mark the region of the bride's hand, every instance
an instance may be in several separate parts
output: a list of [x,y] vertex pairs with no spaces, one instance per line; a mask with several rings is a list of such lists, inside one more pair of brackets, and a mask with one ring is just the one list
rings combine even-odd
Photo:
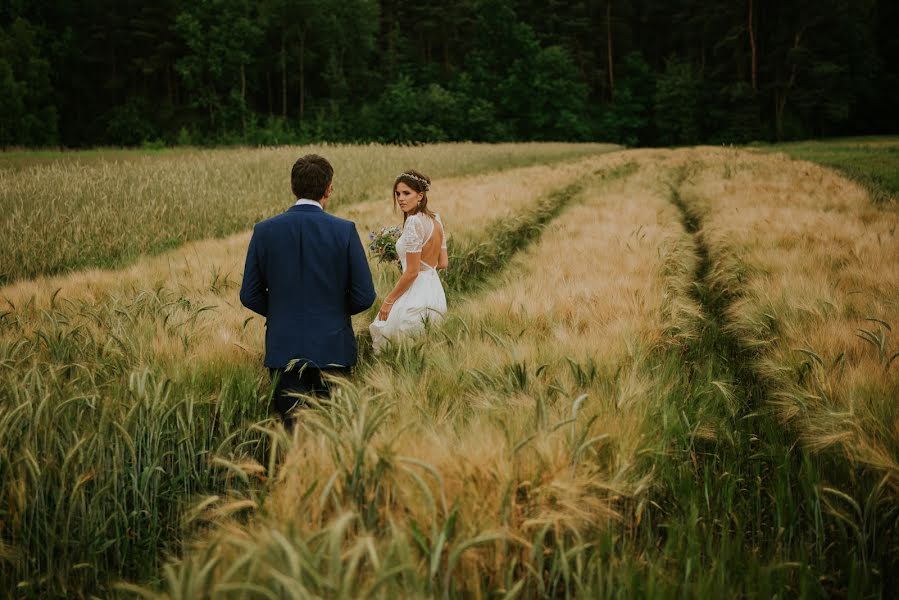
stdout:
[[378,314],[378,318],[383,321],[386,321],[388,317],[394,303],[385,301],[381,306]]

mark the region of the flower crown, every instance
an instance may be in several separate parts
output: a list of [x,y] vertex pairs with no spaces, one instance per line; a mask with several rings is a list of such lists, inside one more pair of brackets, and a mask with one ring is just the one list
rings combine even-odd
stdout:
[[429,191],[430,183],[429,181],[412,173],[404,172],[397,176],[397,179],[404,178],[409,178],[414,180],[418,182],[422,185],[425,192]]

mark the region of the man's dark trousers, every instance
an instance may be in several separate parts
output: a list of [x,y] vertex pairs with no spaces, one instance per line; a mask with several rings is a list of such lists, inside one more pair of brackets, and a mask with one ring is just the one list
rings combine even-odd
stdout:
[[325,376],[342,377],[349,377],[351,373],[351,368],[332,368],[323,370],[307,367],[308,368],[287,370],[283,369],[269,369],[273,385],[272,398],[272,407],[279,415],[288,428],[292,427],[294,420],[293,411],[303,407],[303,399],[293,394],[306,395],[316,397],[328,397],[330,389]]

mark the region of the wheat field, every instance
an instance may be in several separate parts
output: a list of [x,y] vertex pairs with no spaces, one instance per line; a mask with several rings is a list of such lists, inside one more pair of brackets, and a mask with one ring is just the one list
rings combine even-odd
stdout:
[[[142,254],[161,252],[191,241],[224,236],[246,230],[256,222],[278,213],[279,203],[290,200],[289,169],[296,157],[296,148],[276,147],[272,148],[199,150],[87,163],[66,157],[54,162],[16,163],[16,168],[0,169],[0,235],[7,245],[0,259],[0,283],[98,266],[115,268],[129,263]],[[476,145],[459,143],[434,145],[424,153],[412,146],[310,146],[300,151],[327,154],[335,168],[335,206],[384,196],[385,183],[414,163],[433,176],[442,178],[564,160],[615,148],[611,145],[533,144]]]
[[[373,357],[364,332],[378,305],[354,319],[362,348],[357,371],[287,434],[267,412],[268,377],[262,366],[263,322],[241,307],[236,296],[251,223],[288,206],[287,175],[292,159],[308,149],[215,151],[114,162],[41,164],[1,170],[5,285],[0,292],[0,585],[22,597],[111,595],[155,598],[476,597],[878,596],[897,584],[899,518],[899,363],[893,328],[899,325],[899,210],[829,170],[781,155],[722,148],[624,150],[611,145],[548,145],[316,148],[336,159],[334,213],[355,221],[360,235],[400,220],[388,197],[394,170],[416,165],[435,179],[430,202],[446,223],[452,261],[444,279],[451,310],[444,323]],[[371,261],[379,295],[389,291],[399,271]],[[45,219],[57,190],[69,190],[61,219]]]

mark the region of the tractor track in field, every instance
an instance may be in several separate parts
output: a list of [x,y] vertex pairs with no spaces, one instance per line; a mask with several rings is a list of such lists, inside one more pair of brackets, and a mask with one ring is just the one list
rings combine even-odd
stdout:
[[[685,351],[681,413],[687,430],[697,431],[711,424],[713,436],[691,435],[673,439],[678,461],[677,474],[665,484],[674,508],[668,516],[672,522],[680,522],[681,532],[668,539],[677,528],[666,524],[659,533],[679,555],[698,540],[705,540],[702,567],[724,569],[724,578],[736,570],[757,568],[761,573],[779,572],[767,584],[776,582],[777,588],[755,588],[749,578],[735,584],[745,586],[741,593],[779,593],[786,590],[799,595],[842,595],[850,588],[847,558],[827,551],[820,514],[819,479],[816,463],[797,447],[796,441],[780,424],[767,406],[768,386],[754,368],[756,357],[729,325],[728,309],[740,292],[724,288],[714,279],[715,257],[703,237],[703,217],[682,194],[689,177],[689,166],[675,169],[668,184],[671,203],[679,210],[683,226],[693,239],[697,262],[691,295],[701,310],[701,332]],[[700,515],[690,512],[701,506]]]
[[[498,220],[489,226],[485,236],[490,242],[476,242],[452,255],[451,261],[454,265],[445,280],[448,294],[456,295],[467,294],[479,288],[494,275],[504,270],[514,256],[538,241],[544,229],[558,217],[584,191],[586,184],[582,180],[554,190],[522,217]],[[606,171],[597,171],[593,176],[599,176],[604,183],[625,179],[635,173],[639,167],[635,162],[625,162]]]
[[492,241],[475,243],[450,257],[453,267],[444,280],[449,294],[460,295],[468,293],[483,285],[489,278],[505,269],[509,262],[517,253],[525,250],[533,243],[538,241],[545,228],[559,216],[583,190],[583,184],[575,183],[553,191],[544,199],[538,202],[536,207],[527,211],[525,216],[497,222],[488,227],[485,237]]

